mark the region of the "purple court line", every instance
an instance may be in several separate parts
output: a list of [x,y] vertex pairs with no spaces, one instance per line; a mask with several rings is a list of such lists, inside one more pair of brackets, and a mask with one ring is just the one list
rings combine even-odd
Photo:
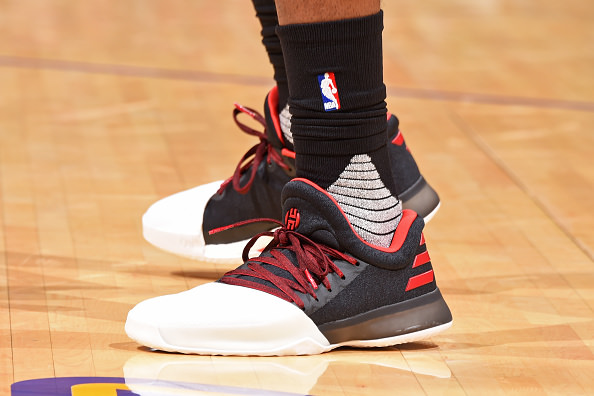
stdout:
[[472,103],[487,104],[536,107],[539,108],[551,108],[590,112],[594,112],[594,102],[554,99],[536,98],[512,96],[506,96],[486,94],[463,92],[432,90],[427,90],[411,88],[399,88],[387,87],[388,96],[395,96],[407,98],[415,98],[462,102]]
[[[134,389],[134,385],[147,387],[153,392],[158,391],[160,395],[167,395],[195,393],[219,393],[229,395],[258,396],[306,396],[301,393],[297,393],[230,386],[187,382],[172,381],[156,379],[142,379],[115,377],[57,377],[53,378],[32,379],[16,382],[11,385],[11,396],[57,396],[70,395],[72,387],[76,385],[111,384],[118,384],[127,385],[130,389]],[[139,395],[133,390],[114,390],[119,395],[125,396]]]
[[[273,82],[271,78],[255,76],[175,69],[127,65],[95,63],[52,59],[19,57],[0,55],[0,67],[27,68],[77,72],[163,79],[169,79],[210,83],[223,83],[256,86],[270,86]],[[388,86],[387,90],[388,96],[394,97],[413,98],[471,103],[558,109],[590,112],[594,112],[594,102],[569,100],[508,96],[463,92],[411,88],[393,87]]]
[[178,69],[173,69],[127,65],[95,63],[52,59],[17,57],[0,55],[0,67],[26,68],[78,72],[96,74],[102,74],[165,79],[206,82],[239,84],[244,85],[269,85],[274,81],[270,78],[255,76],[216,73]]

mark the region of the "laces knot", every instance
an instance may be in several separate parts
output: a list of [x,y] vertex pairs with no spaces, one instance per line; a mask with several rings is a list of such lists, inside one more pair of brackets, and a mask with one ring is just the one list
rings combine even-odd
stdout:
[[[220,280],[225,283],[240,285],[262,290],[293,303],[304,310],[304,302],[296,292],[310,295],[317,300],[316,291],[321,283],[327,290],[332,290],[328,275],[334,273],[344,280],[344,274],[336,264],[335,260],[341,260],[356,266],[357,260],[354,258],[327,246],[317,243],[306,236],[297,232],[282,227],[272,232],[261,233],[250,240],[244,249],[243,256],[245,265],[239,269],[226,273]],[[271,236],[272,240],[264,249],[268,254],[249,259],[249,251],[261,236]],[[281,269],[284,275],[279,275],[277,271],[271,268]]]
[[[246,152],[237,165],[233,175],[222,183],[217,193],[221,195],[229,183],[232,183],[233,188],[240,194],[244,194],[249,191],[254,181],[259,164],[266,158],[268,164],[276,163],[285,170],[291,169],[284,161],[282,155],[277,152],[267,138],[266,129],[266,120],[260,113],[255,110],[236,103],[233,112],[234,120],[236,124],[242,131],[259,139],[259,143],[255,145]],[[263,126],[263,131],[259,131],[250,127],[239,120],[238,116],[244,113]],[[245,184],[241,185],[241,177],[249,170],[250,174]]]

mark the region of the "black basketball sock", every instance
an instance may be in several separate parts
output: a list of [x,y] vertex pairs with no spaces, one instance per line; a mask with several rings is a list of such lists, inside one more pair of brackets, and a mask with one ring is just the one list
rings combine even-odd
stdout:
[[277,111],[281,112],[285,106],[289,95],[287,79],[282,49],[279,38],[276,34],[275,30],[278,25],[278,20],[276,8],[274,0],[252,0],[254,7],[256,11],[256,15],[260,22],[262,28],[261,32],[262,42],[267,52],[271,64],[274,70],[274,79],[277,85],[279,98]]
[[289,94],[287,78],[282,48],[278,37],[275,30],[278,25],[278,18],[274,0],[252,0],[258,18],[262,27],[261,33],[262,37],[262,42],[267,52],[269,59],[274,71],[274,77],[278,90],[278,97],[277,110],[279,114],[279,119],[281,123],[281,129],[284,136],[287,148],[292,149],[293,138],[291,132],[291,115],[289,111],[287,102]]
[[289,108],[292,115],[291,126],[296,156],[297,176],[309,179],[328,191],[338,202],[361,237],[369,242],[383,246],[388,246],[401,214],[401,206],[395,195],[395,191],[386,144],[386,92],[383,80],[382,47],[383,13],[379,13],[368,17],[320,23],[279,26],[276,30],[281,42],[289,84]]

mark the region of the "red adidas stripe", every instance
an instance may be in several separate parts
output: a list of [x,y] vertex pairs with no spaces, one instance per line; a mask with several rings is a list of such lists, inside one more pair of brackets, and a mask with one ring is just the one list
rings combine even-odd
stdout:
[[405,291],[409,291],[416,288],[432,282],[434,278],[434,274],[432,269],[426,272],[412,277],[409,280],[406,288]]
[[430,257],[428,251],[426,251],[422,253],[417,255],[414,260],[412,267],[413,268],[414,268],[427,263],[430,261]]

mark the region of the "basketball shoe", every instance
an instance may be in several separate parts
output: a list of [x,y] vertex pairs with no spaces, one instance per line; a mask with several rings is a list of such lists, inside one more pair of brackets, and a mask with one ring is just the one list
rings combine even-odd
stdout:
[[[281,128],[281,121],[277,109],[278,94],[275,88],[269,93],[265,102],[265,118],[252,109],[237,105],[233,113],[235,121],[241,130],[258,138],[259,142],[246,153],[239,163],[232,177],[224,181],[218,181],[192,188],[161,199],[152,205],[143,216],[143,236],[151,244],[168,252],[198,260],[222,262],[240,262],[241,253],[247,241],[255,234],[276,227],[274,221],[280,220],[281,211],[280,198],[282,188],[295,174],[294,153]],[[389,153],[398,197],[402,202],[403,208],[413,209],[428,222],[438,210],[441,201],[435,191],[424,179],[399,130],[399,120],[393,115],[388,115]],[[245,114],[264,125],[264,132],[256,131],[238,120],[240,114]],[[255,223],[249,221],[256,218],[272,220]],[[245,222],[243,226],[228,227],[226,226]]]
[[267,234],[274,237],[260,256],[250,259],[246,256],[255,239],[250,240],[244,251],[245,263],[235,270],[228,272],[218,281],[202,285],[181,293],[153,298],[140,303],[129,312],[125,328],[128,335],[141,344],[164,351],[217,355],[294,355],[322,353],[341,346],[364,347],[383,347],[427,338],[449,327],[452,322],[451,313],[436,284],[433,269],[422,232],[424,221],[414,211],[405,210],[388,248],[374,246],[366,242],[356,233],[338,204],[330,194],[306,179],[294,179],[283,188],[282,197],[285,226]]

